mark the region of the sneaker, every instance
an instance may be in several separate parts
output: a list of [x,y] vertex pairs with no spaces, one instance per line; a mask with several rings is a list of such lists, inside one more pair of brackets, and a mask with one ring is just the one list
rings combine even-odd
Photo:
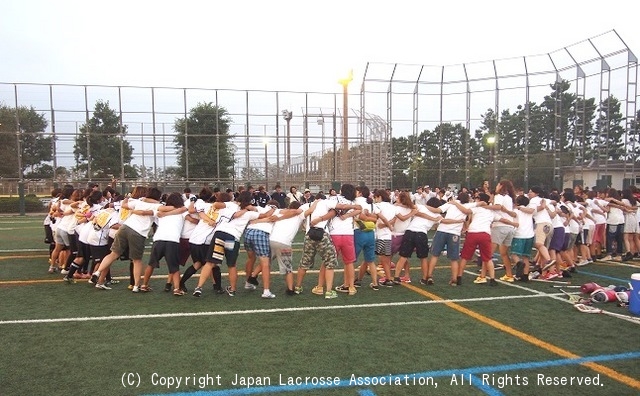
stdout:
[[456,279],[456,283],[458,286],[462,285],[462,276],[458,276]]
[[225,290],[227,294],[231,297],[234,297],[236,295],[236,291],[231,289],[231,286],[227,286]]
[[545,274],[541,276],[541,279],[545,280],[549,280],[557,278],[560,275],[555,272],[550,271]]
[[392,282],[396,285],[400,285],[402,282],[400,278],[401,277],[394,277],[393,281]]
[[99,283],[95,284],[95,288],[101,290],[110,290],[112,289],[104,284],[97,284]]
[[450,280],[448,284],[450,285],[448,286],[457,286],[457,280],[452,280],[454,279]]
[[498,284],[495,279],[491,278],[490,277],[488,284],[489,282],[489,286],[497,286]]
[[63,281],[67,283],[74,284],[76,283],[76,280],[73,278],[69,278],[68,276],[64,276],[66,277],[63,277]]
[[476,284],[483,284],[487,283],[487,281],[486,277],[484,277],[478,276],[473,282]]
[[271,299],[276,298],[276,295],[270,292],[270,291],[268,292],[264,292],[261,296],[262,298],[267,299]]
[[590,261],[588,260],[583,260],[579,262],[575,265],[580,266],[584,266],[590,264]]
[[324,294],[324,298],[327,299],[333,299],[338,297],[337,293],[333,290],[332,290],[330,291],[329,291]]
[[379,285],[371,283],[370,284],[369,286],[372,290],[377,291],[379,290]]
[[66,269],[62,269],[60,272],[60,274],[65,275],[66,275],[70,272]]
[[357,289],[354,287],[350,287],[348,290],[348,295],[352,296],[356,294],[357,293]]
[[302,294],[303,290],[303,288],[301,285],[300,287],[296,286],[295,285],[294,291],[296,295]]
[[133,288],[134,286],[130,284],[129,284],[127,288],[129,289],[127,290],[133,290]]
[[54,274],[56,271],[55,267],[50,266],[48,270],[49,275],[50,274]]
[[545,271],[551,268],[556,262],[556,260],[550,260],[543,268],[542,266],[542,271]]
[[195,297],[200,297],[202,293],[202,288],[200,287],[196,287],[194,290],[193,294],[191,294]]
[[112,284],[119,284],[120,282],[120,281],[116,279],[113,279],[109,280],[109,283]]
[[131,290],[134,293],[139,293],[141,290],[139,286],[136,286],[134,285]]
[[383,282],[379,282],[379,285],[387,287],[392,287],[394,286],[394,282],[390,280],[386,280]]
[[622,257],[622,261],[628,261],[633,259],[633,253],[630,252],[626,252]]
[[180,289],[186,293],[188,292],[188,290],[185,285],[186,284],[180,283]]
[[354,286],[357,288],[361,287],[361,280],[355,280],[354,282]]
[[97,272],[96,272],[92,274],[90,279],[89,279],[88,283],[93,284],[97,284],[98,279],[100,274]]
[[613,257],[611,255],[607,255],[604,257],[600,259],[604,261],[609,261],[613,260]]
[[285,293],[287,294],[285,295],[292,296],[297,295],[296,291],[294,290],[287,289]]
[[214,292],[214,293],[219,294],[224,294],[227,292],[224,289],[216,287],[213,288]]
[[[153,289],[147,285],[141,285],[139,289],[140,291],[145,292],[151,292]],[[135,290],[135,285],[134,288]]]
[[[257,286],[259,285],[259,283],[257,279],[257,277],[253,277],[249,276],[251,277],[247,277],[247,281],[246,282],[252,285]],[[246,286],[245,287],[246,289]]]
[[540,272],[537,271],[533,271],[528,274],[528,278],[529,280],[538,279],[540,276]]
[[420,284],[425,285],[433,285],[434,283],[434,282],[433,278],[428,278],[426,279],[422,279],[420,280]]
[[247,281],[245,284],[244,289],[249,290],[255,290],[257,286]]
[[507,282],[511,282],[511,284],[515,280],[513,276],[503,275],[505,276],[500,277],[500,280]]
[[323,287],[319,286],[314,286],[312,289],[312,293],[318,295],[323,295],[324,293]]
[[379,277],[378,280],[379,284],[381,284],[387,281],[387,278],[383,276],[381,277]]
[[183,296],[187,293],[180,289],[174,289],[173,291],[173,295],[176,296]]
[[348,293],[349,291],[349,287],[345,285],[335,286],[335,291],[344,293]]
[[[170,292],[172,289],[172,284],[170,283],[166,283],[164,288],[163,291],[166,292]],[[180,289],[175,289],[178,290]],[[175,290],[174,291],[175,293]]]
[[411,278],[408,276],[403,276],[405,277],[400,277],[401,282],[404,283],[411,283]]

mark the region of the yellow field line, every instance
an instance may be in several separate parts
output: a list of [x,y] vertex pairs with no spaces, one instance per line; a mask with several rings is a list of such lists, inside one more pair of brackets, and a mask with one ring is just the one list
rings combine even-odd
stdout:
[[37,258],[46,258],[51,257],[48,255],[30,255],[26,256],[0,256],[0,260],[17,259]]
[[[531,335],[513,328],[453,302],[444,302],[445,305],[455,310],[471,317],[481,322],[548,351],[566,358],[576,359],[582,357],[571,352],[539,339]],[[586,362],[580,364],[635,389],[640,389],[640,381],[639,381],[600,364],[592,362]],[[444,301],[444,299],[423,289],[405,283],[404,286],[415,292],[433,300]]]

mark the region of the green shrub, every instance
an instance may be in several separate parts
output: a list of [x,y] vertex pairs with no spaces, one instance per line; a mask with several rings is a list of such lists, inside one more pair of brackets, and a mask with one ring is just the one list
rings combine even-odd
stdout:
[[[0,197],[0,213],[19,213],[19,201],[20,201],[19,197]],[[46,212],[46,209],[40,199],[33,197],[25,197],[25,212],[34,213],[39,213]]]

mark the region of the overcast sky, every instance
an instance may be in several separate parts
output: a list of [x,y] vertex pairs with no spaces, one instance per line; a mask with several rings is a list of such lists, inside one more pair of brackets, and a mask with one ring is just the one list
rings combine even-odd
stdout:
[[614,29],[638,56],[640,52],[640,30],[636,2],[631,0],[611,0],[606,2],[557,0],[528,2],[508,1],[457,1],[439,2],[410,0],[240,1],[128,1],[4,0],[0,4],[0,82],[23,82],[248,89],[339,92],[338,78],[353,68],[355,80],[361,79],[367,62],[382,62],[442,65],[547,53]]

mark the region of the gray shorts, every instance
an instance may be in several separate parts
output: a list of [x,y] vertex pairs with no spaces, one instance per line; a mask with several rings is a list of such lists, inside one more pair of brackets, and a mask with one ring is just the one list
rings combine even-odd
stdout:
[[287,245],[277,242],[271,241],[270,244],[271,254],[272,258],[278,263],[279,269],[280,274],[285,274],[292,273],[292,257],[293,259],[292,249],[291,245]]
[[496,227],[491,227],[491,242],[498,245],[511,246],[512,241],[515,233],[515,228],[508,226],[500,226]]
[[65,247],[69,247],[70,245],[69,233],[65,231],[57,228],[54,234],[54,240],[56,244],[64,245]]
[[135,231],[126,225],[122,225],[115,236],[114,241],[111,247],[111,251],[114,252],[120,256],[129,248],[129,258],[132,260],[141,260],[143,256],[146,238]]

